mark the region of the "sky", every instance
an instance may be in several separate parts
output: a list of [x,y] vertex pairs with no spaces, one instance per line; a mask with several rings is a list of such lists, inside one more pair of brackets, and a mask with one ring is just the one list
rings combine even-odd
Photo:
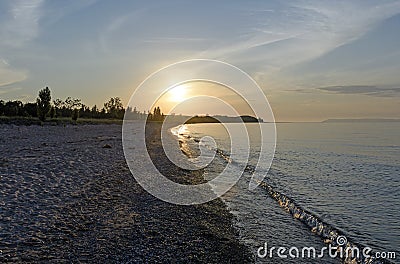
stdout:
[[68,96],[79,98],[87,105],[102,105],[108,98],[119,96],[126,106],[133,92],[146,77],[163,67],[183,60],[198,59],[213,59],[232,64],[249,74],[259,85],[268,99],[277,121],[318,121],[330,118],[400,118],[400,1],[371,0],[349,1],[250,1],[227,0],[223,1],[100,1],[91,0],[73,1],[7,0],[0,2],[0,100],[34,101],[40,89],[49,85],[54,98],[64,99]]

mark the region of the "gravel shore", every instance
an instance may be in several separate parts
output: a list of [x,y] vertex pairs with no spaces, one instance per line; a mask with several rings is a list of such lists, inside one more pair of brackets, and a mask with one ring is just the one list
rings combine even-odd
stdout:
[[[222,201],[218,199],[205,204],[192,206],[179,206],[166,203],[150,195],[139,186],[131,175],[124,158],[121,141],[121,125],[30,126],[0,125],[0,262],[111,262],[115,263],[172,262],[242,263],[251,262],[250,252],[237,239],[236,231],[232,226],[233,218]],[[186,171],[170,165],[164,156],[159,154],[162,147],[157,138],[158,124],[153,124],[149,127],[156,132],[150,134],[154,139],[149,147],[151,156],[157,155],[156,161],[166,175],[190,183],[202,181],[201,172]]]

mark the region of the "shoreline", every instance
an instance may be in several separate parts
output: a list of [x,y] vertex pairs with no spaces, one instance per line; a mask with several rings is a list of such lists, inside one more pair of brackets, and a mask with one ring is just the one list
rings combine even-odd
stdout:
[[[233,226],[233,216],[219,198],[203,205],[183,206],[168,204],[150,195],[137,184],[127,167],[122,150],[120,125],[97,124],[77,126],[26,126],[0,125],[1,142],[0,151],[8,154],[0,159],[0,182],[3,187],[0,191],[1,208],[0,221],[2,227],[0,243],[0,262],[35,262],[39,261],[86,262],[165,262],[216,262],[249,263],[253,261],[251,253],[238,239],[238,235]],[[163,174],[193,183],[201,180],[202,176],[201,172],[191,172],[170,166],[159,151],[162,146],[155,140],[150,148],[151,155],[157,156],[156,162],[163,165]],[[151,129],[156,129],[159,124],[150,124]],[[111,148],[103,148],[107,144]]]
[[123,120],[115,119],[111,119],[89,118],[91,119],[85,118],[78,118],[77,121],[74,121],[70,118],[50,118],[43,122],[37,118],[29,117],[12,117],[0,116],[0,125],[7,125],[26,126],[30,126],[34,125],[45,126],[80,125],[85,125],[108,124],[122,124]]

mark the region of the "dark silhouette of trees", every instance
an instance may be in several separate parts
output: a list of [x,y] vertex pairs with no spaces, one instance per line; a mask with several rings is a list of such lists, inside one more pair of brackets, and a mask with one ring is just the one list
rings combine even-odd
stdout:
[[23,111],[23,105],[21,101],[19,101],[15,100],[17,101],[9,101],[5,103],[4,102],[3,110],[3,114],[6,116],[12,117],[13,116],[19,116],[24,114]]
[[108,102],[104,103],[104,107],[105,111],[111,118],[122,119],[124,115],[125,111],[123,107],[121,99],[118,97],[113,97],[115,98],[110,98],[110,100]]
[[96,105],[95,105],[91,108],[90,113],[91,118],[99,118],[100,116],[100,114]]
[[[53,101],[53,103],[55,111],[55,117],[71,117],[75,122],[79,116],[83,117],[84,116],[81,112],[81,111],[86,110],[87,107],[81,102],[81,99],[74,98],[70,97],[67,97],[64,102],[60,99],[57,99]],[[92,117],[88,116],[86,117],[90,118]]]
[[0,100],[0,116],[6,116],[11,117],[18,116],[33,117],[37,117],[37,107],[36,103],[28,103],[24,104],[20,101],[17,100],[13,101],[4,102],[3,100]]
[[47,87],[39,91],[39,92],[36,102],[31,102],[23,103],[17,100],[4,102],[6,101],[0,99],[0,116],[15,117],[19,116],[24,117],[31,117],[35,118],[39,117],[40,120],[45,121],[46,117],[55,118],[71,118],[76,121],[78,118],[95,119],[123,119],[124,117],[130,120],[140,120],[163,121],[165,117],[160,108],[156,107],[152,113],[144,111],[140,111],[135,107],[128,107],[125,111],[121,99],[117,97],[110,98],[101,109],[95,105],[91,108],[82,103],[81,99],[68,97],[64,100],[57,98],[51,102],[51,90]]
[[77,120],[79,116],[79,109],[76,108],[72,110],[72,113],[71,118],[73,121],[77,121]]
[[52,117],[52,120],[55,116],[55,110],[54,106],[51,106],[49,114],[51,119]]
[[81,99],[71,98],[72,97],[67,97],[67,98],[65,101],[65,106],[68,111],[69,113],[70,111],[70,116],[73,121],[77,121],[77,120],[79,116],[79,110],[83,105],[81,101]]
[[35,117],[39,116],[37,114],[37,104],[35,103],[27,103],[23,105],[23,109],[24,113],[23,116],[31,117]]
[[146,111],[140,112],[135,106],[132,110],[132,107],[128,106],[125,112],[125,119],[130,120],[144,120],[148,119],[148,113],[144,112]]
[[160,107],[155,107],[153,111],[153,113],[148,113],[147,120],[150,121],[157,121],[159,122],[164,121],[165,117],[165,116],[161,111]]
[[38,116],[41,121],[45,121],[46,117],[50,110],[51,104],[51,93],[49,88],[47,87],[39,91],[39,95],[37,99],[37,110]]
[[55,111],[55,117],[59,117],[62,116],[61,110],[63,103],[61,99],[57,99],[53,101],[53,103]]

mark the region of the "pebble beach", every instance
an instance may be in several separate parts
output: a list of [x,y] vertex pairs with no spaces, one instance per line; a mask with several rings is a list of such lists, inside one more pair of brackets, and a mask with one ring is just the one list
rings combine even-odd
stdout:
[[[109,124],[85,125],[56,125],[32,126],[1,124],[0,129],[0,262],[20,263],[25,262],[76,262],[141,263],[145,262],[168,263],[196,263],[200,262],[215,263],[243,263],[252,262],[252,257],[247,248],[238,241],[238,235],[233,226],[234,219],[222,201],[218,199],[201,205],[185,206],[174,205],[161,201],[147,193],[133,178],[124,159],[121,140],[121,125]],[[167,158],[159,153],[162,147],[157,138],[157,133],[153,133],[155,138],[149,149],[151,155],[156,156],[155,162],[159,163],[162,173],[178,180],[193,183],[202,181],[202,173],[198,171],[186,171],[168,164]],[[154,124],[149,127],[157,131],[159,124]]]

